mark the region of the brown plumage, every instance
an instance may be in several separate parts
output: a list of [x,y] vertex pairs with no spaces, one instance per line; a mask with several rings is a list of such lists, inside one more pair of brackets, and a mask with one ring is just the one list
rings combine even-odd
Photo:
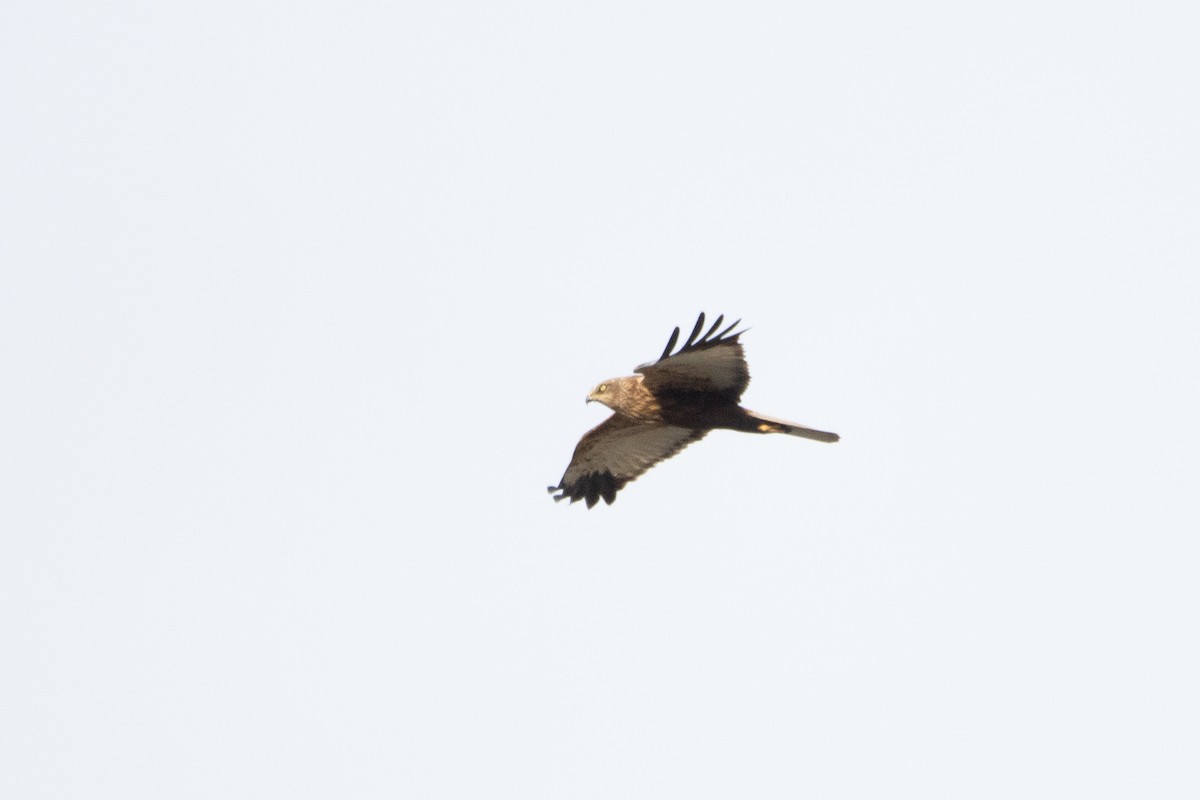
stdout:
[[742,332],[731,333],[738,321],[720,331],[723,315],[701,336],[706,316],[701,313],[689,338],[672,354],[681,332],[676,327],[659,359],[638,367],[634,376],[610,379],[598,385],[587,397],[587,402],[599,401],[617,412],[582,437],[560,484],[547,489],[556,499],[585,500],[589,509],[602,499],[610,505],[620,489],[660,461],[670,457],[716,428],[755,433],[782,433],[824,442],[837,442],[840,436],[761,415],[741,407],[738,402],[750,379],[739,337]]

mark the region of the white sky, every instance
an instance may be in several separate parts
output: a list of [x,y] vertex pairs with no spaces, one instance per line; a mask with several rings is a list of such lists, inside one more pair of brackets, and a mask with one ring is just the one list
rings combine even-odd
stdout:
[[[1197,509],[1200,387],[1200,7],[1193,3],[518,3],[46,3],[16,4],[0,30],[4,115],[0,142],[0,796],[15,798],[796,798],[1191,798],[1200,795],[1200,541]],[[746,320],[750,408],[842,434],[839,445],[719,432],[628,486],[613,507],[564,506],[548,499],[579,435],[607,414],[582,402],[590,386],[658,355],[673,325],[689,326],[699,310]]]

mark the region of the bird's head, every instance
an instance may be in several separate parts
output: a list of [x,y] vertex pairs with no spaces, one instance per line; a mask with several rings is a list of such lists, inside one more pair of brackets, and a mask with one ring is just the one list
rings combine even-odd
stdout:
[[589,403],[594,401],[599,402],[611,408],[616,409],[620,401],[620,398],[624,387],[618,379],[611,379],[597,385],[589,394],[586,401]]

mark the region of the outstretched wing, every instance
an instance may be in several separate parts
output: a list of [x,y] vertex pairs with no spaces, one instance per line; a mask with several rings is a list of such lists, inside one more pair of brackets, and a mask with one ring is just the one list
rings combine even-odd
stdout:
[[742,347],[738,339],[742,331],[730,334],[740,320],[717,333],[723,321],[723,315],[701,336],[706,316],[701,313],[691,334],[677,352],[670,354],[677,341],[681,330],[677,326],[659,360],[638,367],[635,371],[644,375],[644,385],[654,393],[677,391],[700,392],[715,392],[736,401],[746,389],[750,379]]
[[589,509],[602,498],[610,505],[620,489],[659,462],[673,456],[689,444],[702,438],[708,432],[656,423],[636,421],[618,414],[614,414],[582,437],[575,450],[571,461],[558,486],[548,487],[549,493],[560,492],[554,498],[557,502],[567,497],[572,502],[584,499]]

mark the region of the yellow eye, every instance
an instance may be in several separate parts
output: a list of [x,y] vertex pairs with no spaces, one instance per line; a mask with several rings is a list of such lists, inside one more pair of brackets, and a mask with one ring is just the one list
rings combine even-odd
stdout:
[[598,388],[598,393],[603,393],[607,391],[607,385],[606,383],[602,383]]

